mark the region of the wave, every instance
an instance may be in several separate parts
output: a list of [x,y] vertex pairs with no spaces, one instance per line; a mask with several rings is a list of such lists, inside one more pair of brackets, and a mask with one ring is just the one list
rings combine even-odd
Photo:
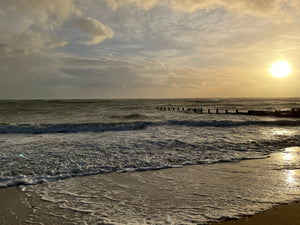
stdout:
[[228,120],[216,121],[188,121],[186,120],[182,121],[178,121],[174,120],[172,121],[168,121],[169,126],[170,125],[180,125],[194,127],[230,127],[249,126],[253,125],[258,126],[300,126],[300,120],[284,120],[264,121],[232,121]]
[[149,118],[145,115],[136,113],[132,113],[132,114],[117,116],[111,116],[111,118],[116,119],[132,120],[135,119],[145,119]]
[[177,161],[170,163],[170,161],[158,163],[153,163],[152,165],[142,166],[129,166],[119,167],[105,166],[107,167],[100,166],[93,169],[95,170],[83,170],[79,171],[75,170],[65,171],[61,171],[61,173],[49,175],[48,171],[43,171],[38,175],[33,176],[24,174],[13,176],[6,176],[0,177],[0,189],[14,186],[27,185],[33,185],[65,179],[75,177],[89,176],[94,175],[115,172],[121,173],[125,172],[146,171],[166,169],[173,168],[179,168],[185,166],[204,164],[230,163],[236,163],[245,160],[264,159],[270,157],[265,155],[257,156],[255,157],[244,157],[228,159],[203,160],[187,161],[183,162]]
[[0,124],[0,134],[9,133],[29,133],[33,134],[54,133],[70,133],[93,132],[117,131],[136,130],[142,129],[153,123],[149,122],[136,122],[134,123],[77,123],[55,124],[34,124],[36,125],[28,124]]
[[51,124],[10,124],[0,123],[0,134],[10,134],[27,133],[32,134],[55,133],[70,133],[93,132],[120,131],[138,130],[146,128],[150,126],[176,126],[199,127],[228,127],[251,126],[277,126],[281,127],[286,126],[300,126],[300,120],[285,120],[263,121],[231,121],[227,120],[221,121],[202,121],[182,120],[184,121],[176,120],[170,120],[166,121],[159,121],[155,122],[149,121],[143,121],[128,123],[73,123]]

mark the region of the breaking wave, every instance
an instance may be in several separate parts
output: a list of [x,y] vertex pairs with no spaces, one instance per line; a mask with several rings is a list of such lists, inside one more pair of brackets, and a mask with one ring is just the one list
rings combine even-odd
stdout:
[[200,127],[228,127],[251,126],[253,125],[258,126],[274,126],[278,127],[291,126],[300,126],[300,120],[285,120],[263,121],[231,121],[227,120],[221,121],[211,121],[175,120],[170,120],[166,121],[158,121],[154,122],[150,121],[143,121],[128,123],[75,123],[41,124],[12,124],[0,123],[0,134],[10,134],[27,133],[32,134],[55,133],[70,133],[93,132],[119,131],[136,130],[144,129],[150,126],[177,126]]

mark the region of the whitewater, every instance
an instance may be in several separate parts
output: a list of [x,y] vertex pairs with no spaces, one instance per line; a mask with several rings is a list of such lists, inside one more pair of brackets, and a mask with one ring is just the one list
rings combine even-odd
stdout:
[[[158,170],[155,174],[161,174],[158,179],[167,178],[163,171],[170,169],[179,170],[186,166],[201,165],[204,172],[209,168],[218,171],[217,177],[228,176],[220,167],[225,164],[229,166],[246,161],[268,160],[290,147],[300,146],[300,120],[296,118],[285,118],[228,114],[202,114],[189,112],[167,111],[158,110],[159,107],[191,107],[215,110],[245,111],[250,110],[289,110],[293,108],[300,108],[300,98],[287,98],[283,99],[141,99],[117,100],[0,100],[0,189],[19,185],[29,196],[33,195],[64,208],[87,213],[89,217],[78,217],[72,224],[90,221],[86,224],[97,224],[101,217],[101,223],[124,224],[126,220],[134,224],[142,224],[141,215],[133,212],[129,215],[120,215],[113,221],[109,211],[103,220],[103,215],[97,215],[97,210],[108,209],[112,206],[101,208],[100,203],[89,201],[77,202],[79,193],[74,193],[84,188],[87,196],[97,189],[90,181],[96,175],[114,174],[121,179],[136,173],[140,178],[137,182],[143,180],[142,171]],[[203,224],[226,217],[234,217],[259,211],[278,203],[292,201],[300,198],[298,191],[300,182],[298,177],[292,193],[285,195],[274,201],[274,196],[280,188],[275,188],[264,201],[259,203],[252,192],[265,181],[259,178],[252,188],[240,198],[255,202],[255,207],[250,209],[245,207],[235,214],[227,213],[231,206],[211,207],[206,212],[207,206],[216,204],[215,191],[207,189],[205,195],[212,198],[202,197],[206,200],[198,205],[205,216],[185,223]],[[268,170],[277,171],[279,166],[282,173],[300,169],[299,161],[282,165],[278,163],[268,163],[268,168],[263,167],[260,171],[268,176]],[[161,221],[147,219],[147,224],[166,224],[165,217],[158,217]],[[175,224],[187,220],[178,218],[174,212],[168,220]],[[88,179],[89,188],[83,184],[71,185],[69,185],[79,179]],[[230,190],[225,187],[220,190],[224,198],[230,198]],[[209,187],[211,181],[203,181],[203,190]],[[76,202],[71,208],[66,202]],[[174,186],[181,188],[175,181]],[[118,208],[118,199],[114,199]],[[172,193],[177,196],[175,188]],[[240,168],[236,174],[244,169]],[[68,194],[64,192],[68,188]],[[65,200],[63,195],[68,196]]]

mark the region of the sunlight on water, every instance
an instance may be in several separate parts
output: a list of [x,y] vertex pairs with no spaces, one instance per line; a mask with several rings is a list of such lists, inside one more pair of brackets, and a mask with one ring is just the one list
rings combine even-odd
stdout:
[[[284,152],[282,153],[283,163],[289,168],[296,166],[299,160],[299,148],[295,147],[289,147],[291,148],[286,148]],[[293,169],[287,169],[285,175],[286,175],[286,179],[285,177],[287,184],[291,187],[295,187],[297,186],[295,170]]]
[[294,170],[287,170],[286,175],[286,180],[288,185],[292,187],[296,185],[295,172]]
[[282,135],[286,136],[289,136],[293,134],[293,131],[285,129],[286,128],[276,128],[275,130],[274,128],[272,135],[277,136],[284,136]]
[[294,157],[294,155],[289,152],[284,152],[282,156],[283,158],[285,163],[289,163],[289,164],[293,161]]

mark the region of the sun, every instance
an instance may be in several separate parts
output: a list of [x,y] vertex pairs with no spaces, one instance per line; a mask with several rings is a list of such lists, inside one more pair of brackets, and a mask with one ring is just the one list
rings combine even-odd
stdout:
[[289,63],[285,61],[280,61],[273,63],[270,69],[270,73],[275,77],[280,78],[286,77],[287,76],[292,72],[291,67]]

